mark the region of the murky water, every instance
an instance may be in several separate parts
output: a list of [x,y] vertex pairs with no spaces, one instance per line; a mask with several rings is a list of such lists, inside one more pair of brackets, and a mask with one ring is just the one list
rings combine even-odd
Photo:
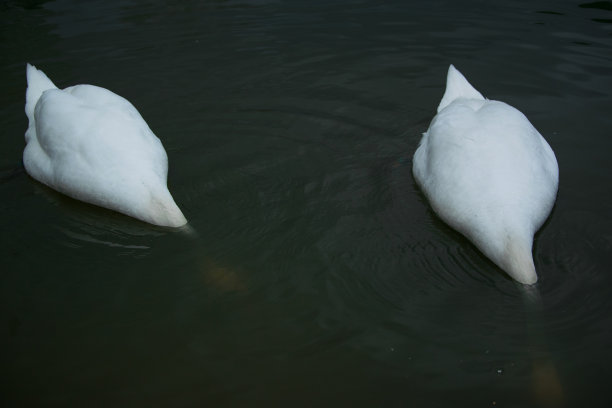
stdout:
[[[0,107],[0,221],[1,225],[0,326],[3,406],[194,406],[287,406],[510,407],[554,405],[562,398],[568,406],[604,407],[611,403],[612,357],[612,200],[610,155],[612,120],[612,2],[513,1],[496,3],[481,1],[78,1],[4,1],[0,6],[0,81],[3,95]],[[560,190],[555,210],[536,238],[534,256],[540,279],[536,293],[525,293],[470,244],[436,218],[411,177],[412,155],[443,94],[448,64],[454,63],[483,95],[512,104],[526,114],[553,147],[560,166]],[[196,235],[162,229],[61,196],[29,178],[20,165],[27,122],[23,111],[26,61],[44,70],[60,88],[86,82],[106,87],[132,101],[166,147],[170,159],[169,187]]]

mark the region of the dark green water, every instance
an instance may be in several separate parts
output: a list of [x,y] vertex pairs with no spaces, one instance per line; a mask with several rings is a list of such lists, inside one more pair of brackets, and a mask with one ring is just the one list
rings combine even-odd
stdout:
[[[548,1],[121,1],[57,1],[5,1],[0,4],[0,124],[0,261],[0,401],[4,407],[186,407],[257,406],[526,407],[547,405],[537,398],[538,390],[559,383],[566,406],[608,407],[612,402],[612,186],[612,2]],[[447,67],[452,62],[485,96],[512,104],[526,114],[553,147],[560,165],[560,192],[551,218],[536,237],[534,257],[539,276],[539,300],[533,300],[459,235],[435,218],[411,176],[412,155],[443,94]],[[26,61],[41,67],[60,88],[84,82],[106,87],[132,101],[164,144],[170,159],[169,187],[198,236],[162,229],[60,196],[29,178],[20,165],[27,121],[23,111]]]

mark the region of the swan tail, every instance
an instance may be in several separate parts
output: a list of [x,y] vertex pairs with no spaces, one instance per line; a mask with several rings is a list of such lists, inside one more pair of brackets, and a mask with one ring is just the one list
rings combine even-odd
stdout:
[[31,125],[34,123],[34,113],[35,107],[43,92],[49,89],[57,89],[53,82],[40,70],[39,70],[34,66],[28,63],[26,70],[27,84],[26,97],[25,112]]
[[438,107],[437,112],[439,112],[455,100],[459,98],[474,99],[484,100],[485,99],[480,92],[478,92],[456,68],[451,64],[448,71],[446,88],[445,93]]

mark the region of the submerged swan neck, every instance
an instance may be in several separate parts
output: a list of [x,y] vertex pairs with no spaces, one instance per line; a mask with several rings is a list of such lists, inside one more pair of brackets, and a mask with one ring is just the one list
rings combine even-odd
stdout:
[[183,214],[172,198],[169,192],[165,191],[158,196],[152,196],[151,198],[149,211],[155,224],[170,227],[179,227],[185,225],[187,221]]
[[509,238],[506,242],[504,260],[506,264],[503,268],[512,278],[521,283],[529,285],[535,284],[538,279],[535,268],[531,251],[531,245],[527,245],[516,239]]
[[477,235],[467,235],[486,256],[490,259],[513,279],[522,284],[531,285],[536,283],[538,279],[535,268],[532,255],[533,235],[528,229],[518,229],[516,224],[509,228],[504,228]]

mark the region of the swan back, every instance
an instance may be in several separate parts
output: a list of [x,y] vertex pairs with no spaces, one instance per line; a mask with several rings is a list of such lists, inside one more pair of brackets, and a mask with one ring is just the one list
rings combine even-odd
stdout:
[[558,166],[553,151],[543,138],[520,111],[502,102],[487,100],[451,65],[449,69],[446,91],[435,116],[414,155],[413,174],[434,210],[445,222],[468,238],[488,257],[517,281],[528,284],[535,283],[537,278],[531,252],[534,234],[546,220],[555,202],[558,184]]
[[29,122],[23,159],[26,170],[32,177],[58,191],[77,199],[117,211],[156,225],[176,227],[186,224],[186,220],[167,188],[168,159],[163,146],[136,109],[129,101],[106,89],[91,85],[78,85],[60,90],[39,70],[28,64],[28,89],[26,93],[26,112]]

